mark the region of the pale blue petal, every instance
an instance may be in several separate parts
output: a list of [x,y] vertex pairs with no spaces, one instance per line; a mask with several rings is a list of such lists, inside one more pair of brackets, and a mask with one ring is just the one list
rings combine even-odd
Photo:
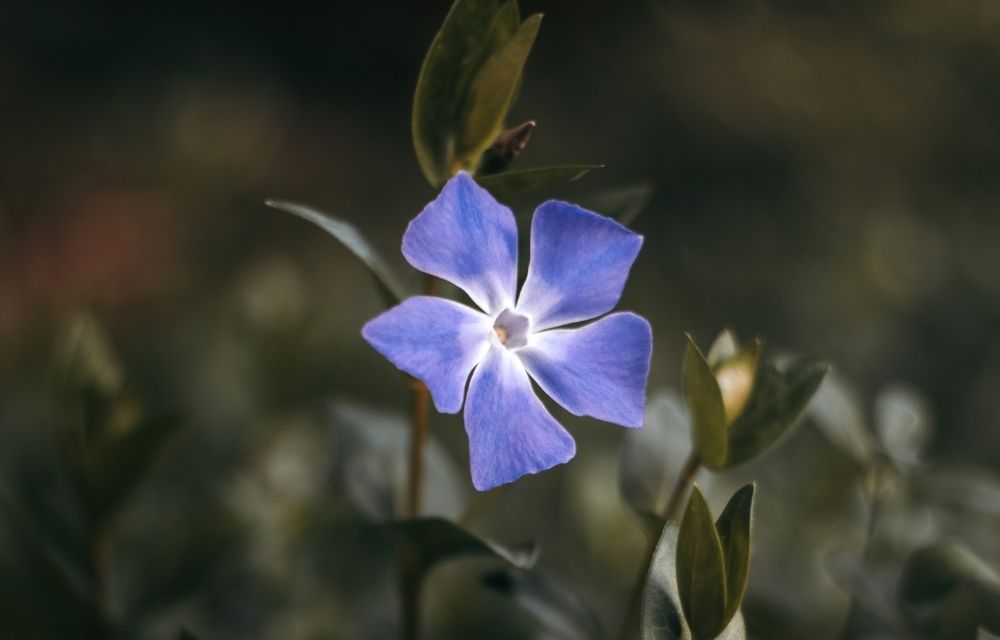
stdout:
[[593,318],[610,311],[619,301],[630,269],[643,242],[643,238],[611,219],[564,202],[548,201],[537,208],[532,221],[529,271],[518,301],[517,311],[530,317],[535,331]]
[[650,324],[643,318],[628,312],[612,314],[582,328],[553,330],[532,335],[528,346],[516,352],[531,376],[545,392],[573,414],[589,416],[628,427],[641,427],[643,422],[646,386],[651,357],[652,337]]
[[463,289],[478,306],[492,316],[513,305],[516,289],[517,265],[517,231],[514,216],[508,208],[500,204],[485,190],[477,185],[467,173],[462,172],[448,181],[437,198],[412,220],[403,236],[402,251],[409,263],[419,270],[444,279]]
[[568,432],[550,415],[534,392],[527,374],[518,358],[504,347],[495,346],[491,348],[472,376],[464,416],[469,441],[470,463],[474,488],[483,491],[514,481],[526,474],[536,473],[570,460],[575,454],[575,442]]
[[436,297],[419,296],[410,298],[368,322],[362,329],[362,335],[380,353],[400,369],[427,384],[437,410],[444,413],[457,413],[462,407],[466,381],[471,371],[482,358],[489,347],[489,339],[493,332],[490,318],[481,313],[462,304]]

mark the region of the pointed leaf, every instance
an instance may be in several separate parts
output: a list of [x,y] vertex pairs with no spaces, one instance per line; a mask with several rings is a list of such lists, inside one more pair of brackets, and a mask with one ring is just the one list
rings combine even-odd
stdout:
[[475,168],[481,156],[493,143],[502,130],[503,121],[509,110],[521,80],[522,71],[540,27],[541,15],[537,14],[526,19],[514,35],[482,65],[471,84],[465,109],[462,119],[463,124],[455,147],[456,151],[451,172],[461,169],[471,170]]
[[436,187],[442,186],[452,174],[453,156],[461,115],[465,107],[470,83],[492,51],[488,47],[497,45],[497,39],[502,36],[510,14],[509,7],[498,20],[498,6],[495,0],[456,0],[430,46],[424,59],[417,82],[412,111],[412,136],[419,165],[429,182]]
[[745,409],[729,429],[729,457],[726,464],[727,469],[760,456],[793,430],[830,367],[825,363],[810,359],[802,359],[788,364],[782,371],[769,364],[760,367],[753,391]]
[[320,227],[338,240],[360,260],[364,263],[375,280],[386,306],[396,305],[408,296],[407,292],[382,258],[368,242],[356,227],[349,223],[331,216],[309,206],[284,201],[266,200],[267,206],[291,213]]
[[692,418],[694,449],[705,466],[714,469],[722,468],[726,462],[728,454],[728,438],[723,401],[719,385],[710,367],[690,336],[687,336],[688,343],[683,363],[683,379],[684,393]]
[[519,571],[508,569],[501,569],[483,576],[483,581],[488,587],[510,598],[539,622],[546,632],[546,637],[568,640],[599,640],[604,637],[599,620],[590,605],[578,594],[556,576],[537,569],[529,571]]
[[575,181],[593,169],[604,168],[599,163],[589,165],[577,165],[559,166],[513,171],[486,176],[480,176],[475,179],[480,185],[485,188],[498,200],[502,201],[512,196],[546,187],[551,184],[563,181]]
[[719,534],[726,569],[727,599],[725,618],[725,624],[733,617],[740,607],[746,587],[749,569],[750,551],[750,539],[753,503],[754,499],[754,485],[749,483],[736,492],[729,501],[716,523],[716,528]]
[[[647,577],[642,598],[641,617],[641,640],[691,640],[692,635],[682,615],[678,588],[676,564],[678,533],[678,523],[670,521],[663,527]],[[742,614],[738,611],[723,632],[718,636],[719,640],[746,640],[746,632]]]
[[414,575],[419,576],[424,574],[440,562],[459,556],[481,556],[497,558],[513,566],[523,569],[533,566],[537,558],[537,547],[533,544],[506,546],[493,542],[442,518],[421,518],[391,523],[389,529],[398,546],[404,566]]
[[677,579],[681,605],[694,640],[709,640],[716,637],[726,625],[727,589],[723,552],[720,539],[708,506],[700,491],[694,486],[680,526],[677,545]]

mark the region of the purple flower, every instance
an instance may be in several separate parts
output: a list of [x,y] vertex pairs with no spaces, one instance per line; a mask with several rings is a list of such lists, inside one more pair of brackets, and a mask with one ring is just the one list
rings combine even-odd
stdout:
[[652,339],[650,324],[633,313],[614,313],[579,328],[555,329],[563,325],[593,319],[610,311],[618,303],[629,271],[642,243],[642,237],[612,220],[564,202],[547,201],[536,210],[532,222],[529,272],[515,303],[517,272],[517,232],[514,215],[464,172],[449,180],[440,194],[410,224],[403,237],[402,251],[409,263],[419,270],[449,281],[465,291],[481,311],[443,298],[416,295],[368,322],[361,331],[367,342],[399,368],[426,383],[438,412],[458,413],[465,399],[464,421],[469,440],[470,464],[474,486],[481,492],[568,461],[575,453],[575,440],[548,412],[532,388],[531,380],[568,411],[635,428],[642,427]]

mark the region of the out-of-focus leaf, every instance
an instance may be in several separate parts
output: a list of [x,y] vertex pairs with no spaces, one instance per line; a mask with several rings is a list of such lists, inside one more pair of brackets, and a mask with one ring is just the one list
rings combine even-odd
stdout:
[[979,583],[1000,585],[1000,579],[995,572],[978,557],[966,548],[953,543],[943,543],[922,548],[912,554],[905,562],[900,580],[900,597],[904,602],[919,604],[939,600],[944,597],[961,582],[969,580]]
[[902,466],[911,466],[920,462],[920,457],[931,436],[931,426],[926,403],[916,391],[901,385],[894,385],[885,389],[876,397],[874,408],[876,432],[885,451],[893,461]]
[[396,305],[408,296],[407,292],[382,258],[355,227],[349,223],[307,206],[290,202],[274,200],[266,200],[267,206],[287,212],[300,217],[320,227],[338,240],[366,266],[374,278],[386,306]]
[[828,371],[828,364],[811,359],[803,359],[789,363],[782,371],[767,363],[759,368],[753,391],[746,407],[729,429],[729,454],[726,463],[727,468],[741,464],[759,456],[779,442],[797,423]]
[[523,69],[540,27],[541,15],[535,14],[526,19],[509,39],[483,63],[470,86],[459,137],[456,141],[454,164],[469,171],[475,168],[484,152],[490,147],[502,130],[503,122],[519,87]]
[[436,187],[440,186],[453,174],[454,152],[471,82],[489,55],[495,52],[495,48],[507,42],[503,38],[509,31],[510,8],[498,13],[498,6],[495,0],[456,0],[431,44],[423,61],[414,97],[412,115],[412,136],[419,165],[429,182]]
[[670,482],[676,478],[691,450],[688,420],[681,398],[674,392],[665,390],[654,393],[647,403],[643,429],[630,430],[624,435],[618,470],[620,492],[624,501],[639,517],[643,523],[652,527],[651,535],[659,535],[663,525],[662,520],[657,514]]
[[1000,578],[995,571],[971,551],[957,544],[942,543],[917,550],[905,561],[899,583],[899,598],[902,612],[918,625],[937,629],[937,637],[975,638],[976,628],[981,627],[993,633],[1000,633]]
[[1000,519],[1000,476],[993,472],[982,469],[954,467],[932,468],[913,476],[911,483],[918,495],[925,501],[950,508],[970,512],[974,514]]
[[[647,578],[643,594],[641,613],[641,640],[691,640],[692,636],[688,626],[682,615],[678,589],[676,560],[678,537],[678,525],[674,522],[668,522],[662,530]],[[746,640],[746,634],[743,616],[738,611],[727,627],[718,637],[723,640]]]
[[645,210],[652,198],[654,192],[651,186],[641,183],[635,185],[609,190],[584,198],[587,208],[609,217],[613,218],[623,225],[630,226],[641,213]]
[[55,383],[64,389],[92,390],[104,396],[113,396],[121,391],[124,381],[123,369],[120,360],[103,328],[92,314],[85,312],[80,312],[70,316],[57,337],[52,358],[52,372],[57,377]]
[[682,610],[695,640],[709,640],[716,637],[726,625],[727,589],[723,551],[719,536],[706,501],[698,489],[694,487],[681,523],[677,543],[677,581]]
[[728,438],[723,401],[719,385],[710,367],[690,336],[687,336],[688,343],[683,362],[683,382],[685,398],[692,417],[692,425],[694,449],[704,465],[715,470],[721,468],[726,464],[728,453]]
[[554,183],[565,181],[575,181],[593,169],[603,168],[602,164],[559,166],[513,171],[480,177],[476,178],[477,183],[488,190],[497,199],[502,201],[512,196],[546,187]]
[[145,422],[123,434],[106,437],[90,451],[86,463],[86,477],[90,499],[97,512],[103,516],[108,516],[125,501],[149,471],[156,457],[177,429],[178,423],[174,418],[160,417]]
[[730,499],[716,523],[725,565],[726,586],[726,607],[724,624],[728,623],[739,609],[745,592],[749,570],[751,525],[754,496],[754,484],[748,484],[737,491]]
[[720,389],[724,407],[727,426],[731,425],[746,407],[754,387],[762,344],[759,340],[753,340],[738,347],[735,353],[712,368]]
[[186,628],[182,628],[178,634],[178,640],[199,640],[198,636]]
[[238,550],[243,542],[246,532],[235,518],[216,504],[205,504],[186,511],[175,512],[172,517],[184,519],[185,527],[173,528],[169,535],[158,536],[155,545],[148,545],[148,538],[130,543],[142,546],[132,551],[137,561],[129,565],[133,574],[129,580],[136,585],[127,591],[122,606],[126,621],[138,622],[150,616],[203,588],[220,563]]
[[[404,504],[409,450],[409,424],[401,414],[376,410],[342,401],[331,404],[331,416],[341,454],[341,465],[347,493],[358,508],[374,521],[389,522],[398,516]],[[465,507],[468,497],[467,480],[452,458],[436,438],[428,437],[425,449],[424,500],[423,514],[457,518]]]
[[809,415],[827,439],[835,446],[861,466],[867,468],[873,463],[875,448],[872,436],[865,420],[862,406],[854,389],[840,376],[835,373],[828,374],[809,407]]
[[537,548],[535,544],[504,546],[484,538],[442,518],[420,518],[390,523],[389,528],[399,550],[403,564],[415,575],[422,575],[441,562],[458,556],[483,556],[496,558],[518,568],[527,569],[534,565],[537,558]]
[[547,633],[546,637],[568,640],[599,640],[605,636],[595,612],[584,599],[555,576],[537,569],[529,571],[502,569],[484,575],[483,581],[488,587],[510,598],[537,620]]

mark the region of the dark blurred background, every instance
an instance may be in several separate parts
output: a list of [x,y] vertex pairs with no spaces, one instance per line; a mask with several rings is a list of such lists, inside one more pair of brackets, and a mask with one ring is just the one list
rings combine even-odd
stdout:
[[[360,339],[359,327],[381,307],[364,267],[319,229],[262,204],[270,196],[306,202],[355,223],[412,284],[418,281],[397,250],[406,224],[434,195],[416,165],[409,130],[411,98],[423,55],[450,3],[435,0],[417,3],[5,3],[0,15],[0,475],[19,510],[50,515],[15,526],[0,519],[0,608],[21,637],[82,637],[70,594],[63,598],[37,567],[72,565],[80,527],[51,449],[60,340],[81,326],[98,327],[115,354],[110,394],[130,399],[140,415],[169,415],[181,426],[110,528],[108,595],[113,610],[141,622],[146,637],[170,637],[184,623],[209,638],[391,637],[396,613],[389,556],[365,534],[339,470],[349,460],[334,407],[345,401],[403,415],[409,401],[403,378]],[[632,226],[647,238],[621,305],[649,317],[656,337],[650,392],[678,386],[684,330],[706,345],[721,328],[763,337],[771,353],[809,353],[828,359],[853,387],[866,413],[882,387],[899,382],[923,399],[935,428],[926,456],[937,464],[990,471],[1000,465],[1000,250],[1000,6],[996,2],[747,0],[736,2],[522,2],[522,14],[546,13],[511,120],[540,123],[516,168],[568,163],[605,163],[579,181],[512,200],[522,229],[541,198],[596,202],[604,191],[649,185],[653,198]],[[543,539],[542,563],[584,593],[608,631],[615,631],[643,547],[640,530],[618,500],[615,471],[622,430],[564,414],[581,452],[571,464],[518,483],[475,526],[498,540]],[[731,480],[760,479],[763,512],[769,499],[787,519],[758,517],[755,563],[750,582],[761,637],[798,637],[804,623],[839,620],[848,596],[823,574],[820,544],[802,533],[795,519],[851,520],[851,463],[808,424],[780,449]],[[520,637],[534,634],[532,620],[477,583],[483,567],[474,560],[432,573],[426,624],[431,637]],[[472,498],[460,418],[434,415],[431,429],[458,470],[463,502]],[[788,572],[801,581],[799,592],[777,593]]]

